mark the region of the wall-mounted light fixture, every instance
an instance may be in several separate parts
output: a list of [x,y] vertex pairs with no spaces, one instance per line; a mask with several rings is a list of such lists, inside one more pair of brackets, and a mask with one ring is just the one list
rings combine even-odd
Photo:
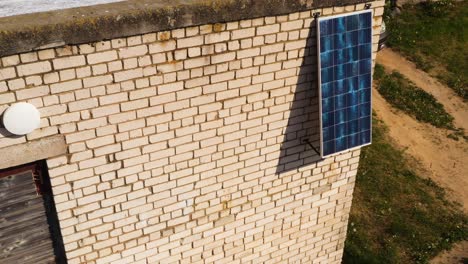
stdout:
[[40,127],[40,113],[34,105],[28,103],[22,102],[20,103],[16,103],[12,105],[6,109],[3,115],[3,123],[6,129],[11,133],[15,135],[25,135],[31,132]]

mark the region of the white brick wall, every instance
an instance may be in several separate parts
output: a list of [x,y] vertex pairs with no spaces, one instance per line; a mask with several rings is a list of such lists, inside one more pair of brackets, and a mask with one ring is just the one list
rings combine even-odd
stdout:
[[[61,133],[65,136],[69,155],[48,159],[49,172],[69,263],[341,263],[349,212],[360,151],[350,152],[317,162],[316,155],[299,140],[317,133],[317,106],[309,104],[317,94],[315,28],[311,13],[333,14],[364,9],[363,4],[342,8],[329,8],[279,16],[217,24],[217,32],[213,32],[213,25],[206,25],[70,47],[51,49],[0,58],[0,114],[12,102],[26,101],[36,105],[42,113],[41,128],[26,137],[12,138],[0,132],[0,148]],[[376,1],[375,28],[380,26],[383,1]],[[374,52],[377,48],[377,36],[374,40]]]

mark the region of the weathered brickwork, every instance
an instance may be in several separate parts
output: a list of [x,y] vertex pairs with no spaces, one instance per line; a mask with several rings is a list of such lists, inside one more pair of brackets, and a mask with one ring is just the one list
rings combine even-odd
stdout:
[[[312,14],[316,12],[329,15],[364,9],[364,4],[360,4],[221,24],[197,26],[77,46],[69,46],[0,58],[0,114],[13,102],[26,101],[38,107],[42,115],[41,128],[24,137],[11,137],[3,127],[0,136],[0,148],[19,144],[60,134],[65,136],[69,154],[47,160],[66,253],[70,263],[341,263],[348,217],[359,159],[359,150],[345,153],[320,161],[301,139],[317,137],[318,130],[315,21]],[[374,9],[374,56],[376,51],[384,1],[371,2]]]

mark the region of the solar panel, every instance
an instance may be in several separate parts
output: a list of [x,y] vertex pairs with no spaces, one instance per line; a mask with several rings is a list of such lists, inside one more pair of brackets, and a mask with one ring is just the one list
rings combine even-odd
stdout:
[[347,150],[366,145],[371,144],[371,90],[372,78],[371,74],[372,68],[372,10],[366,10],[337,16],[323,17],[318,18],[318,28],[317,32],[318,48],[320,112],[321,156],[324,157]]

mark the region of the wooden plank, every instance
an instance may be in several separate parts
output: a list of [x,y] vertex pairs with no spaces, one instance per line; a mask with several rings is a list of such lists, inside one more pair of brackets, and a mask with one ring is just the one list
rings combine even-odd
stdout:
[[0,198],[3,202],[0,205],[0,263],[17,264],[22,264],[55,263],[54,249],[49,229],[44,203],[43,197],[37,195],[31,172],[22,172],[15,175],[11,175],[0,179]]

